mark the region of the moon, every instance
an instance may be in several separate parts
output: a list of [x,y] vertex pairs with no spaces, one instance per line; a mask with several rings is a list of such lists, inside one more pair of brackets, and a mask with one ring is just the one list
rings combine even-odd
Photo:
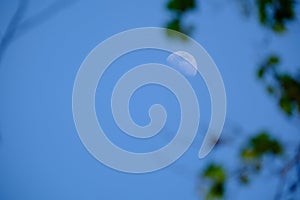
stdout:
[[185,51],[177,51],[171,54],[167,57],[167,61],[171,66],[180,71],[184,74],[188,76],[195,76],[197,73],[198,66],[197,65],[196,59],[189,53]]

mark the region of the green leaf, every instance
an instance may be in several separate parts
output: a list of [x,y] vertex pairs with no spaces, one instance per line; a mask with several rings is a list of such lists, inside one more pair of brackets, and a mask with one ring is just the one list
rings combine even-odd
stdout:
[[260,158],[264,155],[270,154],[273,155],[277,155],[282,154],[283,150],[283,148],[281,144],[275,139],[271,138],[269,133],[262,131],[264,132],[261,132],[255,136],[249,139],[249,141],[245,148],[241,151],[241,158],[246,161],[252,161],[254,165],[254,170],[259,171],[261,167]]
[[286,23],[295,19],[295,1],[293,0],[256,0],[258,10],[258,14],[260,23],[268,28],[269,28],[276,33],[281,33],[285,31],[286,29]]
[[216,199],[221,199],[224,195],[224,184],[222,183],[216,182],[218,183],[214,183],[211,187],[206,197],[207,200]]
[[180,32],[181,32],[182,28],[181,27],[181,22],[179,18],[176,18],[172,20],[167,24],[167,28],[173,30]]
[[268,85],[267,88],[267,92],[270,94],[274,94],[275,90],[273,86]]
[[222,166],[214,164],[209,165],[204,171],[203,176],[204,177],[208,178],[214,181],[220,182],[224,182],[226,179],[226,174],[223,168],[222,167]]
[[240,174],[239,179],[239,181],[243,184],[248,184],[250,182],[249,177],[245,174]]
[[195,0],[170,0],[167,5],[167,8],[172,11],[185,12],[187,11],[195,8]]
[[279,101],[280,108],[288,115],[291,116],[293,111],[293,108],[292,103],[289,99],[288,97],[284,96],[280,98]]
[[276,55],[271,55],[270,57],[269,55],[268,61],[268,65],[274,65],[279,64],[280,60],[278,56]]
[[271,139],[269,134],[266,132],[261,132],[261,133],[251,139],[251,145],[256,153],[259,155],[265,154],[267,153],[278,154],[282,153],[282,146],[277,140],[273,139]]
[[261,66],[257,72],[257,77],[259,78],[263,78],[265,72],[265,68],[263,65],[262,68]]
[[245,150],[244,148],[241,152],[241,155],[242,159],[247,160],[252,160],[257,157],[256,153],[251,149],[247,148]]

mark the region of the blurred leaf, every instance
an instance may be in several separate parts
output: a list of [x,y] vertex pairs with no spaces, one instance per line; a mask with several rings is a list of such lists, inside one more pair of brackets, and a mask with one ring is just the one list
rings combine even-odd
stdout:
[[263,78],[265,71],[265,69],[262,65],[262,68],[261,66],[257,72],[257,77],[259,78]]
[[267,64],[270,65],[274,65],[279,64],[280,60],[278,56],[276,55],[272,55],[270,56],[269,56]]
[[[192,25],[186,25],[183,21],[185,12],[186,13],[190,10],[196,8],[195,0],[169,0],[168,4],[167,5],[167,9],[173,14],[173,18],[166,24],[166,28],[169,29],[177,31],[183,33],[190,36],[194,28]],[[184,40],[188,39],[185,36],[176,34],[173,32],[167,30],[166,33],[167,31],[168,36],[175,37]]]
[[167,7],[169,10],[181,12],[186,12],[188,10],[194,9],[195,7],[195,0],[170,0],[167,5]]
[[262,167],[260,162],[256,162],[254,166],[255,171],[258,172],[260,171]]
[[277,99],[279,107],[283,112],[289,116],[299,113],[300,115],[300,77],[290,75],[285,73],[279,72],[277,65],[281,62],[277,55],[273,54],[268,57],[262,64],[257,73],[258,78],[262,79],[266,82],[266,86],[268,93],[274,95]]
[[206,184],[210,184],[208,192],[206,194],[205,199],[210,200],[217,199],[221,199],[224,195],[225,189],[226,173],[222,166],[212,163],[205,168],[202,174],[202,178],[208,179],[210,181]]
[[252,138],[250,144],[254,150],[259,156],[266,153],[271,153],[275,155],[278,154],[282,153],[282,146],[277,140],[270,138],[270,136],[269,134],[265,132],[261,132],[256,136]]
[[286,114],[290,116],[292,115],[293,107],[291,102],[287,96],[282,96],[279,100],[279,104],[281,108]]
[[176,18],[172,20],[167,24],[167,29],[176,30],[174,31],[182,32],[181,22],[179,18]]
[[210,189],[208,193],[207,194],[206,198],[207,200],[220,199],[224,196],[224,184],[219,182],[217,182],[213,184]]
[[288,115],[292,115],[293,113],[293,111],[297,111],[297,106],[299,110],[300,102],[300,82],[292,77],[286,74],[284,74],[279,76],[278,77],[278,82],[280,83],[282,92],[281,97],[279,102],[281,107]]
[[281,33],[286,31],[285,25],[282,23],[277,23],[273,25],[272,24],[272,29],[274,32]]
[[265,74],[269,72],[270,72],[270,70],[274,71],[276,66],[280,63],[280,58],[276,55],[273,54],[269,56],[268,55],[267,59],[264,60],[259,68],[257,72],[257,77],[261,79],[264,78]]
[[258,10],[259,20],[261,24],[269,28],[275,32],[280,33],[285,31],[286,29],[286,23],[295,19],[295,11],[294,13],[295,5],[295,1],[293,0],[256,0],[256,2]]
[[249,177],[245,174],[240,174],[239,179],[239,181],[243,184],[248,184],[249,182]]
[[241,157],[246,160],[251,160],[255,158],[256,157],[256,153],[251,149],[245,148],[247,149],[243,149],[241,152]]
[[203,176],[204,177],[205,177],[210,179],[214,181],[220,182],[224,182],[226,178],[226,175],[224,169],[223,170],[222,166],[214,164],[209,165],[204,171]]
[[268,87],[267,85],[267,92],[270,94],[274,94],[275,90],[274,87],[269,85]]
[[180,39],[185,40],[187,39],[187,37],[181,34],[177,34],[168,30],[173,30],[178,32],[183,33],[186,35],[190,35],[193,29],[193,27],[183,27],[180,18],[175,18],[172,20],[166,25],[167,31],[168,36],[172,37],[176,37]]
[[275,139],[270,138],[269,134],[265,132],[262,132],[257,135],[251,138],[246,146],[241,152],[241,158],[244,160],[255,160],[256,158],[254,169],[258,171],[259,171],[261,167],[260,164],[257,159],[261,157],[266,154],[277,155],[281,154],[283,151],[282,145]]

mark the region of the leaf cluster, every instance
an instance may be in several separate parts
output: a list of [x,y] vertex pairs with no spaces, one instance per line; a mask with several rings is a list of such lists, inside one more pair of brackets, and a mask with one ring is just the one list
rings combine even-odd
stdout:
[[300,113],[300,76],[293,76],[290,74],[284,72],[280,72],[278,68],[280,61],[279,57],[276,55],[271,55],[263,61],[257,72],[257,77],[265,83],[268,93],[274,96],[278,99],[278,104],[282,111],[289,116],[295,115]]
[[260,23],[276,32],[280,33],[286,31],[286,23],[295,19],[295,13],[294,8],[295,4],[294,0],[256,0],[259,18]]
[[227,178],[226,173],[222,166],[220,165],[215,164],[211,164],[205,168],[201,176],[204,179],[208,180],[209,182],[208,184],[210,185],[207,193],[205,199],[210,200],[216,199],[220,199],[224,196],[225,190],[225,183]]

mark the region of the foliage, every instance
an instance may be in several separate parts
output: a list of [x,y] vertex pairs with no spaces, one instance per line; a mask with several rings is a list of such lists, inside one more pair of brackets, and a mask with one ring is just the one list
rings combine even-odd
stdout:
[[277,139],[273,138],[271,138],[271,134],[263,131],[254,136],[249,138],[247,143],[243,147],[241,151],[240,152],[240,169],[238,170],[240,183],[244,184],[248,184],[250,181],[250,175],[252,174],[253,175],[257,174],[261,171],[264,166],[263,165],[263,159],[268,156],[273,158],[273,159],[283,154],[284,151],[283,146]]
[[[239,183],[246,184],[250,183],[251,179],[265,168],[271,163],[264,163],[265,158],[273,158],[271,159],[281,158],[285,148],[280,140],[273,138],[271,133],[264,131],[253,135],[249,138],[246,138],[246,141],[239,152],[238,157],[237,169],[232,172],[225,169],[224,164],[219,164],[211,163],[202,172],[200,178],[207,181],[208,189],[206,195],[206,199],[222,199],[226,194],[226,186],[231,176],[237,175]],[[280,55],[270,54],[262,63],[258,69],[257,76],[265,85],[267,92],[275,98],[278,103],[279,108],[287,115],[291,117],[300,114],[300,75],[295,76],[290,73],[280,71],[279,67],[281,64]],[[28,2],[28,0],[21,0],[14,15],[8,24],[8,26],[0,41],[0,62],[8,46],[17,38],[26,32],[41,24],[50,18],[56,15],[59,11],[63,10],[76,1],[54,1],[54,3],[35,15],[27,19],[23,19]],[[296,3],[295,0],[240,0],[244,2],[253,2],[249,5],[254,5],[253,9],[257,13],[258,22],[273,33],[277,34],[288,31],[288,23],[295,21],[296,17],[295,7]],[[169,0],[166,6],[171,15],[171,19],[166,24],[167,28],[190,35],[194,29],[193,25],[187,24],[184,19],[186,14],[196,9],[198,5],[195,0]],[[292,195],[300,186],[300,146],[288,162],[283,160],[282,168],[276,175],[284,178],[288,172],[297,167],[298,174],[296,178],[292,180],[288,188]]]
[[249,141],[241,151],[241,155],[242,159],[247,160],[262,159],[260,158],[267,154],[276,155],[282,154],[283,150],[282,145],[275,139],[270,138],[270,134],[266,132],[262,132],[257,135],[251,138],[250,139]]
[[[208,188],[204,197],[209,200],[214,199],[223,199],[226,193],[226,186],[228,183],[228,177],[237,177],[237,181],[242,184],[249,184],[253,175],[257,175],[265,168],[271,167],[272,163],[265,163],[266,158],[275,159],[281,159],[282,168],[279,172],[274,174],[281,179],[286,179],[288,173],[293,169],[298,168],[298,178],[289,185],[289,194],[293,195],[300,185],[300,146],[290,161],[282,159],[285,147],[280,140],[274,138],[270,132],[262,131],[247,138],[238,155],[236,168],[232,173],[224,168],[225,163],[221,164],[216,164],[213,162],[206,167],[201,174],[200,178]],[[268,93],[274,97],[278,103],[279,108],[287,115],[291,117],[300,114],[300,73],[297,77],[289,73],[280,71],[279,66],[281,63],[280,56],[271,53],[261,64],[257,71],[257,78],[264,83]],[[247,13],[251,14],[250,10],[255,11],[259,23],[275,34],[282,33],[288,31],[288,23],[295,21],[296,17],[295,10],[296,0],[240,0]],[[184,24],[184,16],[189,12],[197,8],[196,0],[169,0],[167,7],[173,18],[167,23],[166,27],[170,29],[182,32],[189,35],[192,34],[193,26]],[[280,199],[282,195],[285,186],[283,183],[278,189],[275,199]]]
[[[253,10],[256,10],[260,24],[271,30],[276,33],[281,33],[287,31],[287,23],[295,20],[295,0],[241,0],[246,10],[250,10],[249,5],[255,5]],[[197,5],[196,0],[169,0],[166,6],[168,10],[172,15],[172,19],[168,21],[166,27],[170,29],[184,33],[190,35],[193,30],[193,26],[189,25],[187,27],[184,22],[184,16],[192,10],[196,9]]]
[[194,9],[195,7],[195,1],[193,0],[184,0],[186,1],[178,0],[170,0],[167,5],[167,7],[170,11],[171,10],[178,12],[185,12],[191,9]]
[[247,139],[247,141],[240,151],[240,155],[237,160],[239,164],[238,164],[234,170],[230,171],[225,169],[224,166],[226,164],[220,164],[212,163],[207,166],[203,171],[201,177],[201,188],[204,184],[208,188],[205,195],[205,199],[209,200],[214,199],[223,199],[226,193],[226,186],[229,181],[228,177],[237,177],[237,181],[241,184],[245,185],[250,183],[252,177],[259,174],[263,168],[267,167],[270,163],[263,164],[264,159],[268,157],[273,159],[280,158],[284,151],[283,146],[277,139],[270,137],[271,134],[263,131]]
[[286,30],[286,23],[295,19],[294,4],[296,3],[292,0],[255,0],[257,1],[257,5],[259,18],[260,23],[271,29],[276,32],[282,32]]
[[215,199],[219,199],[223,197],[224,195],[225,189],[226,173],[222,166],[220,165],[215,164],[211,164],[205,168],[201,178],[208,180],[209,182],[208,184],[210,185],[209,189],[206,195],[206,199],[208,200]]
[[[167,4],[167,8],[170,12],[172,14],[172,18],[167,23],[166,28],[180,32],[190,35],[191,34],[193,30],[193,26],[189,25],[185,25],[183,22],[184,20],[184,16],[190,11],[196,8],[196,1],[194,0],[170,0]],[[169,34],[172,32],[167,32],[170,36],[174,36]],[[182,38],[180,39],[184,39],[186,38]]]
[[257,74],[258,78],[264,82],[266,86],[267,91],[272,95],[278,99],[278,104],[282,111],[289,116],[295,115],[300,112],[300,75],[294,77],[287,73],[281,72],[277,69],[280,62],[279,57],[275,55],[271,55],[265,60],[259,68]]

